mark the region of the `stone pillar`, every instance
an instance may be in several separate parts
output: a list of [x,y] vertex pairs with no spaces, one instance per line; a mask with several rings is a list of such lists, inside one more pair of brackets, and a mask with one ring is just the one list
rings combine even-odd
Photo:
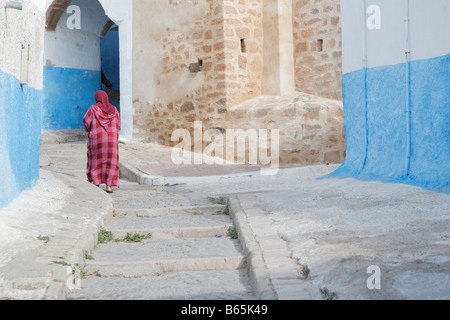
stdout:
[[293,37],[292,8],[292,0],[264,0],[263,16],[264,42],[264,59],[263,82],[263,93],[269,95],[285,95],[295,92],[295,75],[294,60]]

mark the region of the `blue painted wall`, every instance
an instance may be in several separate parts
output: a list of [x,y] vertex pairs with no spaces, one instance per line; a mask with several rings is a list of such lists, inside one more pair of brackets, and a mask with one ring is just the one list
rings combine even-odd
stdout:
[[73,129],[82,129],[83,125],[82,120],[89,107],[95,103],[95,94],[101,87],[101,72],[99,71],[76,69],[67,68],[49,67],[44,67],[44,102],[42,114],[42,125],[44,130]]
[[[120,65],[119,42],[119,34],[118,29],[110,29],[107,33],[105,37],[101,39],[101,64],[103,71],[105,75],[112,85],[112,90],[120,91]],[[110,99],[110,103],[117,107],[120,112],[120,101],[112,99]]]
[[[428,189],[450,193],[450,54],[444,56],[389,66],[384,66],[358,70],[343,75],[344,122],[346,137],[346,159],[343,165],[328,177],[356,177],[362,179],[405,183],[419,186]],[[408,137],[408,115],[406,111],[409,104],[410,114],[410,137]],[[408,163],[408,153],[411,159]],[[408,78],[410,85],[408,90]]]
[[106,76],[113,86],[112,89],[115,90],[120,90],[120,67],[119,44],[119,33],[117,29],[113,29],[108,31],[105,37],[101,39],[101,62],[102,68]]
[[0,182],[0,208],[7,205],[24,190],[30,188],[36,183],[39,178],[39,161],[41,129],[41,109],[43,98],[42,91],[34,89],[25,85],[21,86],[18,79],[4,72],[0,71]]

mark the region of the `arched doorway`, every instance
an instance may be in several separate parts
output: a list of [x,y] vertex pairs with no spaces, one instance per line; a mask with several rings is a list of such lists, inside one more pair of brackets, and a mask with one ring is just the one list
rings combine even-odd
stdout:
[[89,107],[95,103],[94,99],[95,91],[102,89],[102,39],[106,36],[117,36],[115,47],[116,56],[121,58],[114,75],[120,78],[124,76],[128,81],[116,81],[112,99],[114,104],[121,100],[122,129],[121,134],[122,138],[131,140],[133,127],[131,93],[131,52],[128,48],[132,47],[132,1],[96,0],[53,0],[46,11],[46,26],[44,56],[44,98],[42,114],[42,128],[46,130],[69,129],[83,129],[82,118]]

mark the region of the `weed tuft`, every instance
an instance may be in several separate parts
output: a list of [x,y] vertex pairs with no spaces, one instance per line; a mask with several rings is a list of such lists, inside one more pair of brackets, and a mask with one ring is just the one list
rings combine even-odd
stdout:
[[50,237],[49,236],[45,236],[39,235],[37,238],[38,240],[43,241],[46,243],[48,243],[50,241]]
[[151,238],[152,234],[150,233],[146,234],[148,235],[144,235],[137,233],[134,234],[128,233],[126,235],[121,241],[128,242],[140,242],[143,240]]
[[230,226],[228,229],[228,233],[227,231],[228,236],[232,238],[233,239],[238,239],[238,234],[234,226]]
[[113,241],[113,236],[112,232],[108,231],[103,228],[102,228],[99,233],[98,236],[98,244],[106,243],[112,241]]
[[322,296],[322,300],[334,300],[338,299],[338,296],[336,292],[333,292],[329,290],[325,287],[319,289]]

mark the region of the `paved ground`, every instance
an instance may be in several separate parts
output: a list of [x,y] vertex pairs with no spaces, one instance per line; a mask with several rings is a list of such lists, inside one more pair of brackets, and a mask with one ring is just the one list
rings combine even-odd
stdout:
[[[43,145],[41,179],[36,187],[26,192],[8,207],[0,211],[0,297],[19,299],[61,298],[66,279],[63,266],[53,261],[64,261],[72,265],[85,263],[84,253],[95,247],[95,234],[102,225],[113,223],[113,205],[127,208],[134,216],[163,217],[170,213],[179,214],[180,208],[211,206],[210,198],[228,197],[230,215],[238,232],[241,249],[247,257],[248,274],[241,269],[224,274],[222,279],[230,278],[231,289],[240,286],[239,292],[225,297],[238,298],[314,299],[331,298],[335,294],[341,299],[450,299],[450,196],[406,185],[359,181],[354,179],[316,179],[334,170],[338,166],[324,166],[280,169],[275,176],[261,176],[259,168],[213,167],[184,167],[180,176],[173,174],[181,168],[170,165],[170,150],[153,145],[132,143],[121,144],[121,176],[141,183],[126,183],[110,197],[100,189],[83,182],[84,168],[73,164],[86,155],[76,143],[64,148]],[[125,294],[112,289],[102,293],[113,299],[181,297],[196,299],[213,290],[186,292],[179,288],[170,288],[179,295],[166,293],[161,289],[145,296],[138,290]],[[172,275],[177,283],[198,281],[204,275],[198,272]],[[148,278],[152,286],[161,286],[160,279]],[[206,275],[212,287],[221,287],[211,281],[217,277]],[[94,283],[106,279],[91,278],[94,287],[105,288]],[[138,194],[148,192],[151,185],[152,196],[143,197]],[[367,283],[372,284],[379,284],[379,289],[369,289]],[[117,287],[124,286],[123,279],[117,278]],[[132,228],[135,222],[130,219],[128,228]],[[187,225],[195,221],[188,219]],[[59,155],[53,151],[62,150]],[[50,240],[46,243],[46,234]]]

